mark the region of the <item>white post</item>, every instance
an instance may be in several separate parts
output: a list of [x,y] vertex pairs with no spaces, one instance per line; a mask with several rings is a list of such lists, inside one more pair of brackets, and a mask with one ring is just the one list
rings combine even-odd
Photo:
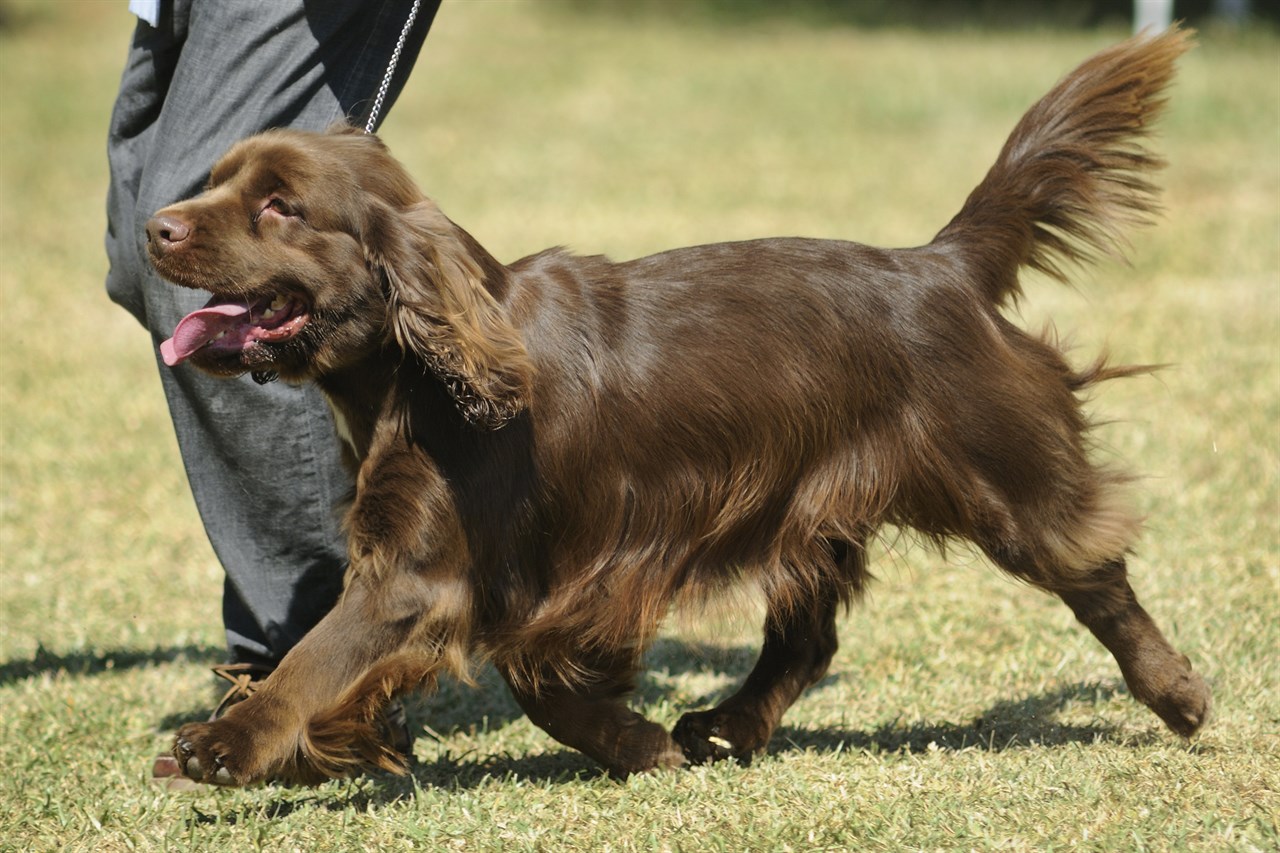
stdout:
[[1138,33],[1150,28],[1152,34],[1165,30],[1172,23],[1173,11],[1173,0],[1134,0],[1133,32]]

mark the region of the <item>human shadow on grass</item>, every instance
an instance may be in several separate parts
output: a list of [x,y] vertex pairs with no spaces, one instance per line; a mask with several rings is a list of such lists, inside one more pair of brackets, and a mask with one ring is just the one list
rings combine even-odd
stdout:
[[54,653],[39,645],[31,658],[10,660],[0,663],[0,688],[24,679],[49,674],[65,673],[74,676],[87,676],[157,665],[191,661],[198,662],[220,660],[225,652],[210,646],[193,644],[145,649],[95,649],[66,653]]

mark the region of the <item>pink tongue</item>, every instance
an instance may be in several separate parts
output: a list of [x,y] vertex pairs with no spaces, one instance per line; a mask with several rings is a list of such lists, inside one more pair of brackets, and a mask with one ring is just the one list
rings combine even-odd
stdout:
[[171,338],[160,345],[160,351],[166,365],[171,367],[179,364],[219,335],[237,325],[250,313],[250,307],[242,303],[225,303],[221,304],[210,304],[189,314],[179,322]]

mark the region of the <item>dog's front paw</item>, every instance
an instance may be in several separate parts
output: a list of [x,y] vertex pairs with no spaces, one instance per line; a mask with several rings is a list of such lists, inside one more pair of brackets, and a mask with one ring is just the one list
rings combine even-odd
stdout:
[[233,722],[223,719],[214,722],[188,724],[179,729],[175,738],[173,754],[182,772],[191,779],[203,783],[225,786],[241,786],[265,779],[271,770],[262,766],[248,732]]

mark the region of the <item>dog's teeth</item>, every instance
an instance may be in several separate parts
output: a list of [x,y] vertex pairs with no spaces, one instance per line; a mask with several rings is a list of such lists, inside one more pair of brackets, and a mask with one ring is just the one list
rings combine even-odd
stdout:
[[276,295],[273,300],[258,318],[260,322],[265,321],[271,321],[281,313],[288,304],[287,298],[281,295]]
[[219,341],[224,338],[228,334],[228,330],[222,330],[218,335],[213,338],[213,342]]

